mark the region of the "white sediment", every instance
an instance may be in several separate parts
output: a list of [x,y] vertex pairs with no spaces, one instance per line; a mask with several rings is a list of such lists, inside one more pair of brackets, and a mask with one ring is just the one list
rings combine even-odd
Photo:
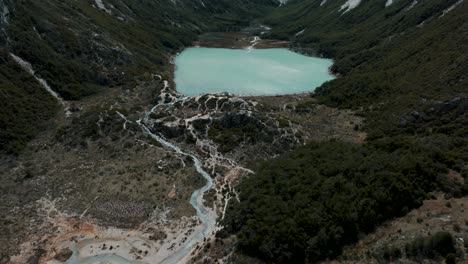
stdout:
[[65,105],[65,101],[51,88],[45,80],[37,76],[34,71],[32,65],[28,62],[15,55],[11,53],[10,54],[10,55],[21,67],[35,78],[46,90],[49,93],[54,97],[63,105]]
[[360,4],[361,0],[349,0],[344,4],[342,5],[339,11],[345,11],[342,13],[345,13],[355,8]]
[[259,40],[260,42],[260,37],[256,36],[254,36],[253,40],[250,41],[251,45],[246,48],[249,51],[253,50],[256,44],[258,44]]
[[460,0],[454,4],[445,10],[444,10],[442,14],[439,18],[441,18],[445,16],[447,14],[454,9],[464,1],[465,0]]
[[45,90],[55,98],[56,98],[59,103],[63,106],[64,106],[64,109],[66,117],[70,117],[71,113],[68,103],[56,92],[50,87],[46,80],[37,76],[31,64],[28,62],[19,57],[14,54],[10,53],[10,55],[13,59],[19,65],[27,72],[36,79]]

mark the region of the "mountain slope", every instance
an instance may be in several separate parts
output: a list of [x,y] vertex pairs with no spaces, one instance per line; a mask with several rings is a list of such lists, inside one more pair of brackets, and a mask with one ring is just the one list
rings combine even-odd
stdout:
[[[276,3],[268,0],[256,1],[149,1],[122,0],[102,1],[2,1],[0,3],[1,16],[0,23],[0,42],[4,51],[1,55],[3,60],[8,60],[10,52],[31,63],[38,76],[46,80],[53,90],[66,100],[77,100],[110,87],[134,84],[137,77],[141,78],[144,74],[166,72],[169,68],[170,55],[190,44],[202,30],[219,29],[248,25],[249,21]],[[16,154],[26,142],[17,142],[10,138],[1,138],[0,150]],[[14,104],[24,109],[28,103],[19,97],[8,94],[9,101],[14,100]],[[36,118],[36,122],[42,123],[53,115],[50,111],[42,116]],[[26,133],[28,137],[34,136],[32,132],[13,130],[16,134]],[[26,125],[19,118],[20,126]],[[3,107],[0,111],[6,111]]]
[[[336,60],[332,70],[342,77],[325,84],[315,92],[315,96],[326,104],[359,110],[367,118],[368,130],[371,138],[386,135],[396,135],[402,133],[417,134],[414,127],[409,128],[404,125],[405,116],[414,111],[424,111],[445,101],[460,97],[463,103],[467,91],[468,83],[466,76],[468,69],[468,57],[466,13],[468,9],[468,4],[463,1],[451,1],[427,0],[416,3],[402,0],[396,2],[389,6],[384,6],[383,1],[362,1],[360,5],[351,11],[341,15],[338,8],[340,1],[327,2],[327,5],[318,6],[318,1],[297,2],[290,7],[293,11],[297,5],[314,4],[313,13],[292,23],[308,24],[311,29],[294,38],[295,45],[311,49],[326,56],[331,56]],[[273,34],[283,34],[286,28],[292,32],[303,29],[304,25],[281,23]],[[453,122],[452,125],[461,129],[462,123]],[[315,17],[317,22],[310,22],[309,17]],[[273,21],[278,18],[273,14]],[[296,29],[289,29],[295,25]],[[417,121],[423,123],[427,121]]]
[[[301,52],[335,58],[335,63],[332,69],[340,77],[323,85],[314,92],[313,97],[330,106],[353,109],[365,118],[364,130],[369,134],[363,146],[344,145],[333,142],[325,144],[310,144],[274,160],[263,163],[256,169],[257,175],[244,180],[239,186],[240,202],[232,205],[225,220],[227,231],[238,236],[238,253],[258,258],[268,263],[314,263],[339,256],[343,247],[356,242],[360,236],[373,231],[375,227],[416,207],[433,191],[445,191],[448,197],[468,195],[467,175],[468,153],[468,77],[468,26],[466,18],[468,2],[429,0],[424,1],[400,0],[388,4],[384,1],[329,1],[294,1],[273,11],[264,21],[273,27],[270,37],[292,40],[292,48]],[[420,259],[439,263],[448,253],[432,256],[421,254]],[[448,180],[449,170],[465,177],[465,184]],[[403,247],[398,258],[411,257]],[[369,256],[374,262],[385,258],[380,255]],[[220,237],[227,238],[226,233],[220,233]],[[393,158],[406,156],[402,161]],[[457,254],[457,258],[463,259],[463,254]],[[365,260],[355,259],[357,263]]]

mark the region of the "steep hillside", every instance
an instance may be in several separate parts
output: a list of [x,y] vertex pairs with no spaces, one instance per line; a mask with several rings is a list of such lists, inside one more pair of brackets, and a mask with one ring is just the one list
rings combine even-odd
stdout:
[[[365,118],[363,130],[368,133],[367,142],[362,146],[343,145],[332,142],[321,145],[312,144],[272,161],[268,161],[258,167],[256,177],[246,178],[239,187],[240,201],[232,206],[225,221],[226,230],[238,236],[237,252],[261,259],[268,263],[312,263],[339,256],[344,245],[354,244],[364,234],[372,232],[377,225],[406,213],[409,209],[418,207],[431,191],[443,190],[447,197],[468,195],[467,175],[468,149],[468,77],[468,30],[467,23],[468,3],[459,0],[391,1],[293,1],[273,11],[264,21],[273,27],[270,37],[292,40],[292,48],[300,52],[334,58],[335,62],[332,70],[340,77],[319,87],[312,96],[328,106],[354,109]],[[384,262],[404,258],[411,258],[410,263],[425,261],[438,264],[449,252],[434,255],[418,252],[416,261],[410,251],[406,252],[399,250],[398,257],[384,258],[382,249],[378,254],[367,252],[367,261]],[[447,181],[449,170],[465,177],[464,186],[458,187],[459,181]],[[453,257],[462,261],[463,254],[452,249]],[[384,238],[378,245],[387,244]],[[364,260],[356,257],[356,264]],[[224,232],[219,237],[228,238]],[[403,160],[394,159],[406,156]]]
[[9,152],[19,152],[23,147],[31,138],[34,135],[44,127],[33,125],[39,123],[49,118],[57,110],[58,105],[54,98],[44,89],[40,85],[37,81],[19,66],[7,53],[4,49],[0,49],[0,84],[1,88],[0,113],[0,148]]
[[[357,109],[366,119],[366,129],[371,140],[383,137],[404,135],[418,137],[430,137],[438,134],[453,137],[466,138],[467,132],[464,128],[467,121],[465,110],[468,90],[467,74],[468,70],[468,41],[466,17],[468,5],[465,1],[444,1],[434,0],[418,1],[403,0],[384,3],[384,1],[360,1],[359,5],[347,12],[340,11],[340,4],[346,1],[313,1],[295,2],[274,13],[268,21],[277,25],[273,33],[283,37],[291,36],[298,50],[310,51],[336,59],[332,70],[341,77],[316,89],[314,96],[324,103],[333,106]],[[305,30],[297,36],[298,30]],[[284,20],[293,22],[284,24]],[[311,10],[308,14],[303,11]],[[465,157],[466,153],[458,156]]]
[[[411,93],[413,101],[424,97],[428,100],[449,99],[462,92],[467,85],[463,75],[467,71],[466,20],[467,5],[464,1],[456,0],[449,1],[433,0],[420,1],[402,0],[385,6],[385,1],[362,1],[353,9],[344,11],[339,7],[346,1],[295,1],[284,7],[275,10],[266,21],[271,23],[274,29],[271,35],[280,38],[291,38],[297,50],[334,58],[335,64],[332,70],[343,77],[317,91],[327,102],[336,105],[359,108],[377,104],[384,101],[388,104],[392,101],[392,95],[406,90]],[[408,103],[399,99],[399,105]],[[366,83],[360,86],[359,81]],[[436,73],[439,78],[433,78]]]
[[[141,78],[144,74],[166,72],[170,74],[168,63],[172,54],[190,44],[201,31],[231,28],[248,25],[251,19],[263,13],[269,7],[277,4],[269,0],[261,1],[130,1],[31,1],[0,1],[0,43],[5,51],[1,53],[2,59],[7,60],[11,53],[30,63],[38,76],[42,77],[64,100],[77,100],[110,87],[134,84],[136,76]],[[1,138],[0,149],[9,152],[17,152],[24,143],[11,139]],[[21,97],[8,95],[9,101],[14,100],[14,104],[24,109],[27,104]],[[52,116],[50,112],[37,118],[37,122],[43,121]],[[35,135],[29,131],[27,137]],[[19,134],[26,132],[14,130]],[[3,107],[0,111],[7,111]]]

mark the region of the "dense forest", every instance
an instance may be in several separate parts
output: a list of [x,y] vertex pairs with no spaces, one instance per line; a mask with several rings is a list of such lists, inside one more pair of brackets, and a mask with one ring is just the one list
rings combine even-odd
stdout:
[[[361,235],[372,231],[383,222],[405,214],[408,210],[418,207],[431,191],[444,191],[450,196],[460,197],[468,194],[468,82],[468,55],[466,19],[467,5],[462,3],[448,15],[443,15],[444,11],[458,1],[423,1],[410,10],[411,1],[402,0],[384,8],[384,1],[362,1],[360,6],[344,14],[335,15],[343,1],[333,1],[322,6],[319,1],[295,1],[275,11],[265,21],[273,26],[271,37],[291,40],[293,49],[302,52],[335,58],[333,69],[340,77],[323,85],[312,94],[319,102],[336,107],[353,109],[365,118],[364,130],[369,134],[364,146],[337,142],[311,143],[270,161],[261,162],[254,176],[244,179],[238,188],[241,202],[230,205],[225,223],[226,229],[217,235],[225,238],[229,233],[238,235],[238,253],[255,257],[270,263],[311,263],[338,256],[344,245],[355,243]],[[465,184],[461,186],[447,180],[448,168],[459,172],[465,177]],[[430,249],[440,257],[446,257],[448,250],[438,254],[436,249]],[[410,248],[406,256],[419,255]]]
[[449,182],[446,176],[447,165],[453,161],[440,149],[401,139],[379,140],[363,145],[338,142],[312,143],[280,157],[263,163],[258,167],[254,176],[244,180],[239,187],[241,202],[231,205],[229,217],[225,219],[225,229],[219,236],[225,236],[229,233],[237,233],[240,252],[274,263],[312,263],[323,259],[338,256],[343,246],[356,241],[360,234],[368,233],[385,221],[394,217],[403,215],[420,204],[431,190],[444,190],[458,197],[468,194],[468,186],[461,187]]

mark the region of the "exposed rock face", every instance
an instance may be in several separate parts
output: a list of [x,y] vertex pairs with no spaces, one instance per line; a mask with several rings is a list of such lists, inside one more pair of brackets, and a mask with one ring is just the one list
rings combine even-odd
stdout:
[[466,120],[467,111],[468,103],[468,95],[462,94],[452,99],[442,102],[435,103],[419,111],[414,110],[411,113],[400,118],[400,127],[421,126],[433,122],[437,122],[442,117],[447,116],[454,120],[460,118],[461,121]]
[[464,105],[468,99],[468,95],[464,94],[456,97],[449,101],[443,103],[434,109],[436,112],[437,113],[443,113],[451,111],[457,108],[459,108],[461,114],[463,114],[466,109],[465,110],[465,105]]

